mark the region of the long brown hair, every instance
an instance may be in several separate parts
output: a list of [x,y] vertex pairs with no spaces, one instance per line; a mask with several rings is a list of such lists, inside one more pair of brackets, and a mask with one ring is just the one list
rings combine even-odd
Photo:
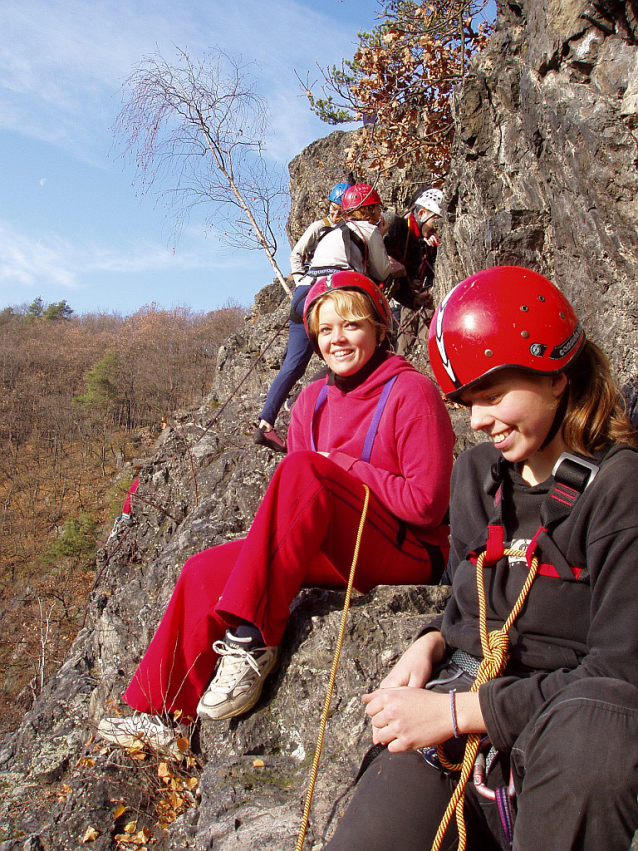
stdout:
[[596,344],[587,340],[582,350],[566,371],[569,381],[569,399],[562,430],[564,440],[571,449],[589,456],[608,443],[625,443],[638,446],[638,439],[627,418],[622,400],[613,379],[608,358]]

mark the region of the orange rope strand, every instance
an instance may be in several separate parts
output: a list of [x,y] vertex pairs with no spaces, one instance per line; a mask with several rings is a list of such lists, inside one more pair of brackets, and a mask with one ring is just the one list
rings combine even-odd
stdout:
[[[509,658],[509,641],[508,632],[522,608],[538,570],[538,558],[533,556],[527,578],[509,615],[501,628],[488,633],[487,628],[487,613],[483,569],[486,553],[482,552],[478,558],[476,568],[478,600],[479,606],[479,630],[483,655],[478,673],[470,691],[477,692],[481,685],[501,675]],[[474,765],[481,738],[480,734],[471,734],[467,738],[463,762],[457,765],[448,763],[443,753],[443,746],[439,745],[437,752],[442,765],[449,770],[460,772],[460,778],[443,817],[432,846],[432,851],[440,851],[441,843],[453,815],[456,815],[457,827],[459,836],[458,851],[465,851],[467,837],[463,809],[465,789]],[[526,551],[505,549],[502,555],[526,558]]]
[[297,840],[296,851],[302,851],[304,841],[309,819],[311,804],[317,777],[319,763],[327,720],[332,698],[337,670],[345,633],[345,628],[350,602],[356,566],[358,561],[361,540],[368,509],[369,497],[369,488],[364,483],[365,495],[364,502],[357,534],[353,558],[343,606],[340,626],[329,679],[328,687],[324,703],[310,777],[309,785],[306,795],[301,825]]

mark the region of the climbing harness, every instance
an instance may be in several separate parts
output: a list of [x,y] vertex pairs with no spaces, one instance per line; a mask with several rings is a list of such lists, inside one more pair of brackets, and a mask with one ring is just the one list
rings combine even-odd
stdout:
[[[493,466],[485,486],[486,491],[494,495],[494,511],[488,523],[485,546],[476,559],[476,575],[479,615],[479,633],[483,655],[470,692],[478,692],[480,686],[502,674],[509,658],[509,630],[520,612],[535,578],[539,572],[539,562],[535,553],[540,538],[552,544],[553,551],[560,555],[548,534],[549,528],[563,521],[571,512],[578,499],[595,477],[599,469],[599,465],[564,451],[553,468],[554,483],[540,506],[540,526],[526,550],[504,549],[503,496],[506,461],[502,456]],[[509,786],[492,793],[485,785],[485,756],[478,754],[483,737],[477,733],[467,736],[463,760],[460,764],[450,763],[446,757],[443,744],[437,747],[437,758],[445,770],[461,774],[443,817],[432,846],[432,851],[439,851],[445,833],[454,815],[456,819],[459,840],[458,851],[465,851],[467,837],[463,809],[465,789],[472,773],[478,781],[477,791],[487,797],[495,795],[507,848],[512,846],[514,816],[511,804],[513,796],[513,784],[511,775]],[[493,567],[504,555],[524,559],[528,567],[528,575],[509,615],[500,629],[487,632],[487,608],[483,567]],[[579,568],[569,568],[573,577],[578,578]],[[468,557],[472,558],[477,553],[470,553]]]
[[[376,406],[372,419],[365,438],[361,456],[361,461],[369,462],[372,450],[382,415],[390,393],[398,376],[396,375],[387,380],[384,385]],[[322,387],[317,397],[310,425],[310,437],[311,447],[313,451],[317,451],[314,438],[314,424],[316,415],[326,402],[328,389],[327,380]]]
[[[509,849],[512,845],[514,836],[514,826],[515,816],[513,804],[516,795],[514,781],[513,770],[510,768],[510,778],[507,786],[494,789],[489,788],[485,783],[486,767],[486,757],[483,749],[479,749],[473,768],[473,783],[478,793],[487,799],[496,802],[499,814],[505,847]],[[485,739],[485,746],[490,747],[489,739]]]
[[[538,558],[532,553],[537,543],[533,542],[527,551],[500,548],[500,555],[493,561],[498,551],[498,544],[493,540],[488,567],[503,556],[526,557],[529,569],[528,575],[510,614],[501,628],[488,633],[483,567],[488,555],[487,549],[479,555],[476,566],[477,586],[479,605],[479,630],[483,655],[477,676],[470,690],[476,693],[480,686],[492,679],[501,675],[509,658],[509,642],[508,631],[521,610],[538,570]],[[432,846],[432,851],[439,851],[443,837],[453,815],[455,815],[459,837],[459,851],[464,851],[467,837],[463,809],[463,803],[465,788],[473,770],[482,736],[478,734],[470,734],[467,739],[462,764],[452,764],[448,762],[441,746],[437,749],[439,760],[448,771],[460,772],[459,780],[443,817]]]
[[339,660],[344,638],[346,622],[350,604],[355,572],[358,560],[361,540],[368,509],[370,491],[367,485],[363,484],[365,493],[363,506],[361,514],[343,607],[337,641],[333,658],[325,700],[320,720],[319,731],[304,806],[301,825],[297,840],[296,851],[302,851],[303,845],[308,824],[311,805],[315,787],[327,720],[332,698]]

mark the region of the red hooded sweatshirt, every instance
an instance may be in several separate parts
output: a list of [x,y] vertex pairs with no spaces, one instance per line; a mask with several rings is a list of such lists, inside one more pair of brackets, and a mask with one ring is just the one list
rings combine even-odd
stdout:
[[[330,453],[328,457],[367,486],[392,514],[407,523],[418,537],[433,544],[446,545],[449,529],[442,522],[448,506],[453,455],[454,435],[447,410],[435,385],[402,357],[391,355],[360,384],[346,393],[335,384],[329,384],[325,403],[314,413],[317,398],[325,381],[315,381],[305,388],[294,405],[287,441],[289,451],[312,450],[311,427],[313,431],[316,450]],[[366,435],[384,386],[394,375],[398,375],[383,410],[369,462],[360,461]]]

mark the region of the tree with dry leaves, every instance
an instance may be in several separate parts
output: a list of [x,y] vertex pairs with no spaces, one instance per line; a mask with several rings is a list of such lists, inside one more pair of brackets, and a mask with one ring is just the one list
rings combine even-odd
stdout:
[[367,170],[387,171],[394,167],[404,167],[410,162],[425,162],[434,177],[443,177],[448,170],[453,132],[452,95],[454,87],[465,75],[469,60],[484,44],[491,31],[491,25],[484,15],[488,0],[388,0],[379,13],[380,22],[371,33],[359,33],[359,45],[353,58],[322,72],[323,80],[318,95],[313,91],[314,85],[306,85],[306,93],[313,111],[325,122],[336,124],[352,121],[363,121],[348,152],[346,166],[360,172]]
[[144,191],[164,179],[172,186],[159,192],[169,200],[175,216],[175,228],[177,233],[196,206],[206,207],[206,225],[214,229],[226,243],[234,247],[263,249],[282,287],[290,294],[290,290],[276,261],[277,240],[276,234],[286,192],[283,172],[263,158],[268,125],[267,102],[257,93],[247,65],[242,66],[218,49],[198,61],[193,61],[185,51],[179,51],[174,62],[168,62],[159,53],[145,58],[124,83],[124,105],[115,123],[116,138],[124,141],[126,151],[134,157],[138,176]]

